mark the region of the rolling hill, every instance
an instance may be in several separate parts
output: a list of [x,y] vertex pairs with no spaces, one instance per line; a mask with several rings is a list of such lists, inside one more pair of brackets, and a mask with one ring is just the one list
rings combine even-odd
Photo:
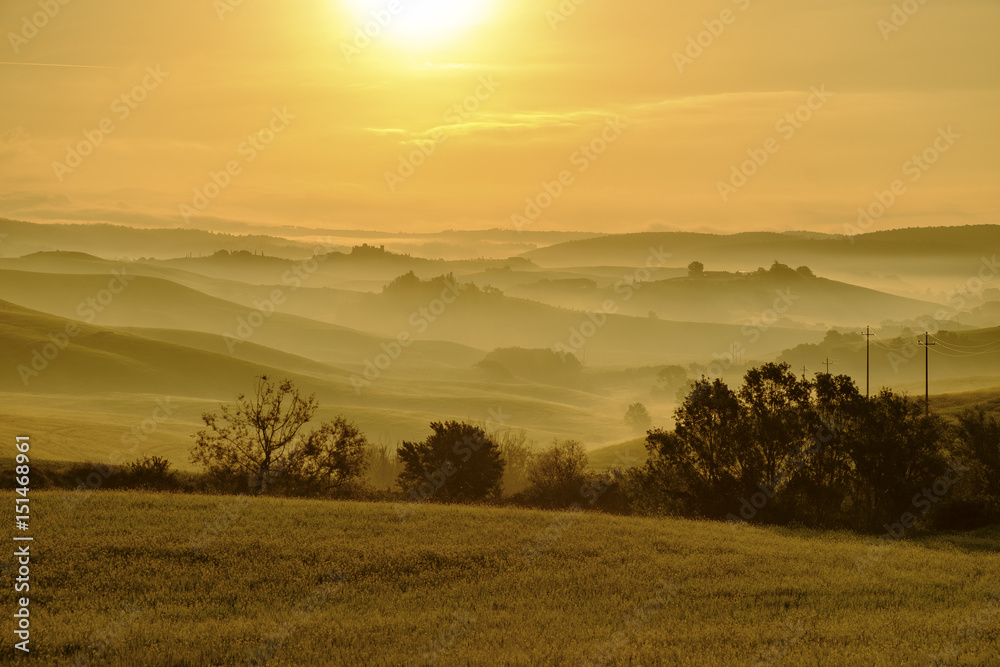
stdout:
[[751,271],[776,261],[795,267],[806,265],[818,274],[910,296],[920,295],[929,287],[939,288],[941,280],[960,283],[976,275],[985,257],[990,258],[1000,249],[1000,225],[906,229],[871,232],[850,237],[797,233],[752,232],[724,235],[677,232],[656,232],[625,234],[571,241],[527,252],[521,255],[544,267],[557,268],[613,263],[629,266],[641,266],[652,248],[662,248],[679,267],[693,261],[702,261],[708,270]]
[[201,253],[210,254],[221,248],[258,252],[296,259],[310,256],[314,244],[275,236],[225,234],[186,228],[162,229],[144,229],[120,225],[104,224],[69,224],[55,223],[41,224],[0,218],[0,233],[3,243],[0,248],[3,255],[24,255],[36,252],[57,250],[81,252],[105,256],[134,258],[143,257],[158,257],[167,258]]
[[558,438],[577,438],[591,445],[621,440],[626,430],[620,419],[629,398],[596,393],[584,387],[556,387],[526,382],[495,385],[472,367],[450,371],[403,370],[356,391],[346,371],[248,342],[233,357],[220,336],[187,331],[131,329],[89,325],[0,301],[0,420],[8,437],[23,429],[45,442],[46,458],[65,460],[104,459],[135,426],[147,420],[159,401],[168,399],[178,407],[142,444],[141,452],[165,455],[185,468],[191,435],[200,427],[200,414],[246,390],[255,374],[290,378],[306,393],[316,393],[321,405],[320,420],[342,413],[358,424],[371,440],[395,442],[423,437],[431,420],[458,419],[524,429],[539,443]]
[[[793,325],[829,328],[836,326],[862,326],[891,319],[904,320],[931,314],[941,309],[941,305],[933,302],[906,298],[833,280],[797,273],[791,269],[761,273],[735,274],[720,272],[695,278],[688,276],[643,283],[630,299],[622,302],[622,314],[644,316],[651,312],[670,320],[738,324],[766,321],[770,325],[786,326]],[[598,288],[575,280],[537,283],[509,290],[513,294],[551,304],[560,304],[581,309],[595,309],[607,299],[616,297],[626,286]]]
[[[242,287],[234,283],[215,287],[239,293],[246,306],[216,298],[161,278],[139,276],[129,279],[127,288],[99,310],[86,301],[105,292],[114,275],[58,274],[0,270],[0,298],[64,317],[93,317],[94,322],[107,325],[164,329],[184,329],[227,336],[236,345],[248,331],[253,342],[327,363],[357,368],[384,351],[381,346],[405,333],[415,341],[400,358],[399,366],[467,368],[480,360],[487,350],[499,347],[555,348],[578,354],[592,364],[666,363],[710,360],[738,343],[747,353],[762,359],[799,343],[820,341],[822,332],[770,326],[749,337],[742,326],[680,322],[617,314],[615,310],[628,302],[622,295],[609,295],[614,305],[613,314],[590,314],[466,287],[452,305],[440,301],[447,289],[443,280],[421,281],[411,289],[376,294],[281,286]],[[278,289],[282,300],[277,312],[263,319],[253,302],[265,310],[274,306],[271,296]],[[251,317],[262,324],[248,327]],[[292,309],[311,318],[286,313]],[[669,344],[673,341],[685,341],[682,347]]]
[[[153,338],[110,327],[96,326],[32,310],[0,300],[0,360],[0,391],[61,394],[133,393],[210,398],[226,397],[257,373],[286,373],[286,367],[264,365],[263,361],[294,366],[342,385],[341,393],[348,394],[347,372],[252,344],[241,350],[243,358]],[[207,335],[182,332],[176,338],[201,339],[201,348],[208,348]],[[217,337],[214,347],[226,344]]]
[[419,257],[464,260],[471,257],[501,258],[564,241],[596,237],[603,234],[587,232],[501,229],[469,230],[448,230],[437,232],[392,232],[352,229],[336,229],[281,225],[241,225],[237,234],[219,233],[189,228],[140,228],[118,224],[75,223],[37,223],[0,218],[0,256],[18,256],[41,251],[60,250],[82,252],[118,258],[153,258],[166,259],[189,256],[210,255],[219,250],[246,251],[293,259],[303,259],[311,255],[317,243],[329,244],[335,250],[346,250],[362,244],[384,245],[393,252],[409,254]]
[[[574,354],[589,365],[656,364],[710,360],[737,345],[747,354],[763,357],[776,353],[791,344],[822,339],[822,332],[774,326],[751,336],[741,326],[637,317],[619,314],[625,299],[620,295],[610,298],[608,312],[603,311],[604,303],[589,312],[568,309],[466,287],[457,299],[432,320],[428,318],[425,332],[414,333],[484,349],[507,347],[544,348]],[[412,328],[413,316],[431,304],[442,290],[442,280],[421,283],[408,291],[366,295],[355,303],[344,304],[338,312],[338,319],[355,327],[387,335]]]
[[[233,349],[247,340],[326,363],[364,366],[364,361],[383,352],[382,345],[391,341],[344,327],[279,312],[284,290],[278,300],[269,297],[259,303],[257,308],[241,306],[159,278],[124,276],[51,274],[0,270],[0,299],[52,314],[112,326],[191,330],[226,336]],[[483,353],[469,347],[417,341],[398,360],[399,365],[416,364],[422,366],[467,367],[479,360]]]

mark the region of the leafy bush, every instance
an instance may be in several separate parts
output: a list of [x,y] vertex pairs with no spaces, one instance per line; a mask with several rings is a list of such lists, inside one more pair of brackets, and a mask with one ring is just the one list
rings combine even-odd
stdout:
[[982,407],[965,411],[959,418],[958,433],[958,451],[972,468],[976,484],[981,492],[995,498],[1000,498],[1000,419],[995,415],[988,415]]
[[169,490],[174,490],[179,487],[175,472],[171,470],[171,464],[167,459],[157,456],[146,456],[135,461],[127,463],[118,474],[113,476],[114,486],[121,488],[145,489],[162,491]]
[[533,504],[545,507],[567,507],[575,503],[581,503],[584,485],[588,482],[588,476],[585,471],[588,464],[588,458],[581,443],[570,440],[561,443],[557,441],[548,449],[536,455],[530,466],[528,474],[530,484],[524,495]]
[[945,499],[934,508],[930,515],[930,521],[933,528],[949,530],[970,530],[994,524],[1000,524],[1000,499],[993,497],[982,496],[972,499]]
[[337,417],[334,421],[325,423],[317,430],[309,434],[305,441],[290,458],[285,479],[289,488],[299,495],[319,495],[338,494],[346,487],[356,483],[366,470],[368,463],[368,443],[365,437],[357,428],[342,417]]
[[859,419],[854,430],[848,433],[848,450],[853,467],[850,483],[852,505],[849,517],[852,524],[859,528],[879,529],[886,520],[914,510],[913,496],[946,471],[946,466],[940,452],[945,433],[943,421],[934,416],[925,416],[923,407],[909,398],[884,390],[877,395],[861,403]]
[[422,442],[404,442],[396,454],[404,466],[397,482],[411,500],[418,501],[433,499],[444,502],[471,502],[499,498],[505,465],[497,444],[482,428],[453,421],[443,423],[435,422],[430,425],[434,433]]

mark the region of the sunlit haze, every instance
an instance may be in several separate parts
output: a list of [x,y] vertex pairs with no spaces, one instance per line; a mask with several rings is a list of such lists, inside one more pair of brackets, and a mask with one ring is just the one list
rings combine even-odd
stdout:
[[[915,14],[894,14],[892,3],[734,0],[710,6],[643,0],[631,3],[507,0],[383,2],[376,0],[298,0],[282,3],[188,0],[153,6],[117,0],[61,4],[53,17],[30,23],[38,3],[15,0],[0,8],[7,52],[0,69],[6,103],[0,109],[0,216],[30,220],[106,221],[141,226],[241,229],[244,224],[401,231],[514,228],[520,215],[535,229],[599,231],[793,229],[841,233],[898,178],[907,189],[868,229],[994,222],[997,211],[998,88],[1000,5],[970,0],[921,4]],[[925,170],[906,163],[931,151],[942,130],[959,138]],[[573,180],[550,206],[532,210],[565,171]],[[600,138],[608,121],[622,123],[621,136],[602,148]],[[590,159],[582,150],[592,145],[605,149]]]
[[0,564],[8,655],[30,654],[37,665],[512,666],[997,665],[1000,589],[1000,0],[167,0],[3,0],[0,12],[0,444],[0,514],[10,550]]

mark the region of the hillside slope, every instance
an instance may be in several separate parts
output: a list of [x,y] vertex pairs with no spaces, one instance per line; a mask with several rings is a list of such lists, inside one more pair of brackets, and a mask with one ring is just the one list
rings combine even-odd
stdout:
[[231,396],[234,388],[243,386],[255,375],[262,373],[284,373],[288,369],[262,364],[267,357],[275,364],[288,362],[318,375],[324,375],[342,385],[345,394],[348,390],[344,371],[254,346],[241,352],[250,360],[160,340],[108,327],[97,326],[69,320],[0,301],[0,391],[54,394],[138,393],[213,398]]
[[[288,291],[282,291],[278,301],[269,296],[260,301],[258,308],[241,306],[159,278],[139,276],[124,279],[102,275],[68,275],[0,270],[0,298],[30,308],[68,318],[78,319],[108,326],[183,329],[226,336],[235,350],[245,340],[326,363],[363,365],[365,360],[380,354],[386,338],[331,324],[283,313],[280,302]],[[450,367],[468,367],[483,357],[479,350],[452,344],[416,342],[398,361],[401,366],[416,364]],[[395,338],[398,330],[389,335]]]
[[819,274],[851,282],[865,281],[866,286],[915,295],[945,279],[959,283],[977,274],[984,257],[991,258],[1000,246],[1000,225],[890,230],[867,233],[849,237],[767,232],[752,232],[724,235],[677,232],[656,232],[625,234],[571,241],[527,252],[521,255],[545,267],[560,268],[611,263],[642,267],[652,248],[662,248],[678,267],[693,261],[702,261],[708,270],[751,271],[761,266],[766,267],[776,260],[794,267],[806,265]]
[[[820,323],[829,328],[836,326],[861,326],[890,319],[903,320],[931,314],[942,308],[938,303],[907,298],[824,278],[772,271],[739,275],[725,274],[695,278],[683,277],[646,283],[636,290],[633,298],[622,302],[622,313],[641,317],[653,312],[664,318],[673,320],[736,324],[745,324],[761,320],[766,315],[771,325],[798,323],[810,325]],[[511,290],[513,294],[551,304],[556,303],[583,309],[592,309],[618,294],[613,287],[601,289],[570,283],[542,283]]]
[[302,258],[311,255],[313,244],[293,241],[275,236],[226,234],[186,228],[158,229],[144,229],[121,225],[103,224],[71,224],[51,223],[41,224],[0,218],[0,234],[6,235],[2,250],[4,254],[23,255],[39,251],[66,250],[116,257],[175,257],[199,252],[210,254],[221,248],[259,252],[292,258]]
[[297,356],[248,343],[237,348],[237,357],[225,352],[225,340],[210,334],[174,330],[122,329],[84,324],[0,301],[0,432],[12,439],[17,431],[30,432],[44,442],[48,458],[65,460],[104,459],[135,426],[148,420],[158,401],[170,399],[178,409],[143,441],[141,452],[165,455],[185,467],[191,436],[200,426],[200,414],[250,388],[253,377],[261,374],[290,379],[307,395],[315,392],[322,408],[317,419],[324,420],[342,414],[355,421],[373,442],[423,438],[431,421],[457,419],[525,429],[538,443],[573,437],[593,444],[620,440],[626,428],[620,421],[625,399],[593,393],[586,386],[558,387],[526,382],[494,384],[474,369],[438,370],[429,375],[426,369],[394,369],[391,378],[372,379],[359,392],[348,372]]

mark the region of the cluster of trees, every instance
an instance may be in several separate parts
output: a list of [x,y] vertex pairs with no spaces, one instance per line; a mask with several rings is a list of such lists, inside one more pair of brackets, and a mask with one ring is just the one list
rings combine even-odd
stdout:
[[[312,496],[363,496],[363,478],[371,463],[373,452],[381,454],[378,465],[394,469],[392,458],[385,450],[374,449],[357,427],[342,417],[307,429],[319,409],[315,396],[304,397],[290,381],[273,382],[265,375],[255,379],[252,394],[239,394],[234,405],[222,404],[220,414],[205,413],[202,417],[206,427],[196,434],[190,460],[203,468],[217,489],[241,492]],[[479,427],[454,422],[430,424],[433,434],[421,442],[403,442],[394,457],[402,466],[397,479],[400,488],[414,498],[424,500],[432,498],[444,502],[466,502],[499,499],[506,462],[497,441]]]
[[820,374],[814,382],[796,376],[787,364],[767,364],[747,371],[743,384],[736,392],[720,380],[700,379],[676,412],[675,429],[650,431],[647,441],[648,462],[635,476],[646,502],[672,513],[720,519],[875,529],[890,521],[938,518],[945,523],[982,523],[996,518],[1000,500],[996,486],[985,482],[1000,476],[1000,424],[981,411],[964,415],[956,428],[937,416],[925,414],[922,404],[886,389],[871,398],[861,395],[851,377]]
[[512,502],[543,507],[569,506],[583,493],[583,501],[592,501],[606,490],[605,476],[587,472],[588,461],[582,445],[576,441],[556,442],[544,452],[534,452],[523,433],[500,431],[489,433],[480,426],[452,421],[431,423],[431,435],[419,442],[404,441],[392,456],[385,446],[374,448],[356,426],[339,417],[312,430],[306,429],[319,407],[314,396],[305,397],[287,380],[277,383],[264,376],[256,378],[252,394],[240,394],[233,405],[222,404],[220,414],[204,413],[205,428],[196,434],[190,460],[202,467],[216,489],[240,493],[343,497],[371,497],[362,480],[371,465],[377,466],[382,480],[391,474],[399,491],[393,498],[413,502],[437,501],[443,503],[500,502],[505,490]]
[[[789,266],[781,263],[775,260],[769,270],[761,267],[749,275],[760,278],[766,277],[790,279],[799,278],[815,278],[816,276],[808,266],[803,266],[793,269]],[[705,277],[705,267],[703,263],[699,261],[694,261],[687,266],[689,278],[699,279]]]
[[480,287],[473,283],[460,283],[452,273],[439,276],[424,281],[411,270],[395,278],[382,289],[383,294],[404,299],[426,299],[438,296],[443,292],[474,296],[483,294],[492,295],[503,295],[502,291],[489,285]]
[[[727,520],[875,529],[887,523],[935,522],[952,527],[969,527],[1000,519],[1000,420],[980,410],[966,412],[955,425],[923,412],[922,404],[887,390],[869,398],[862,395],[849,376],[818,375],[815,381],[796,376],[787,364],[766,364],[748,371],[737,391],[720,380],[698,379],[675,413],[675,428],[647,432],[648,459],[643,466],[592,473],[583,445],[574,441],[556,442],[545,451],[535,452],[524,439],[455,421],[431,423],[431,435],[419,442],[403,442],[392,459],[386,448],[374,450],[355,426],[341,417],[308,431],[306,427],[317,411],[315,397],[304,398],[292,384],[257,377],[252,395],[241,395],[219,415],[203,414],[206,427],[197,434],[191,458],[220,484],[242,492],[359,497],[372,451],[380,451],[378,465],[390,472],[399,490],[392,498],[412,502],[508,502],[548,508],[590,507],[619,512],[664,514]],[[629,408],[632,421],[647,423],[648,413],[638,403]]]

